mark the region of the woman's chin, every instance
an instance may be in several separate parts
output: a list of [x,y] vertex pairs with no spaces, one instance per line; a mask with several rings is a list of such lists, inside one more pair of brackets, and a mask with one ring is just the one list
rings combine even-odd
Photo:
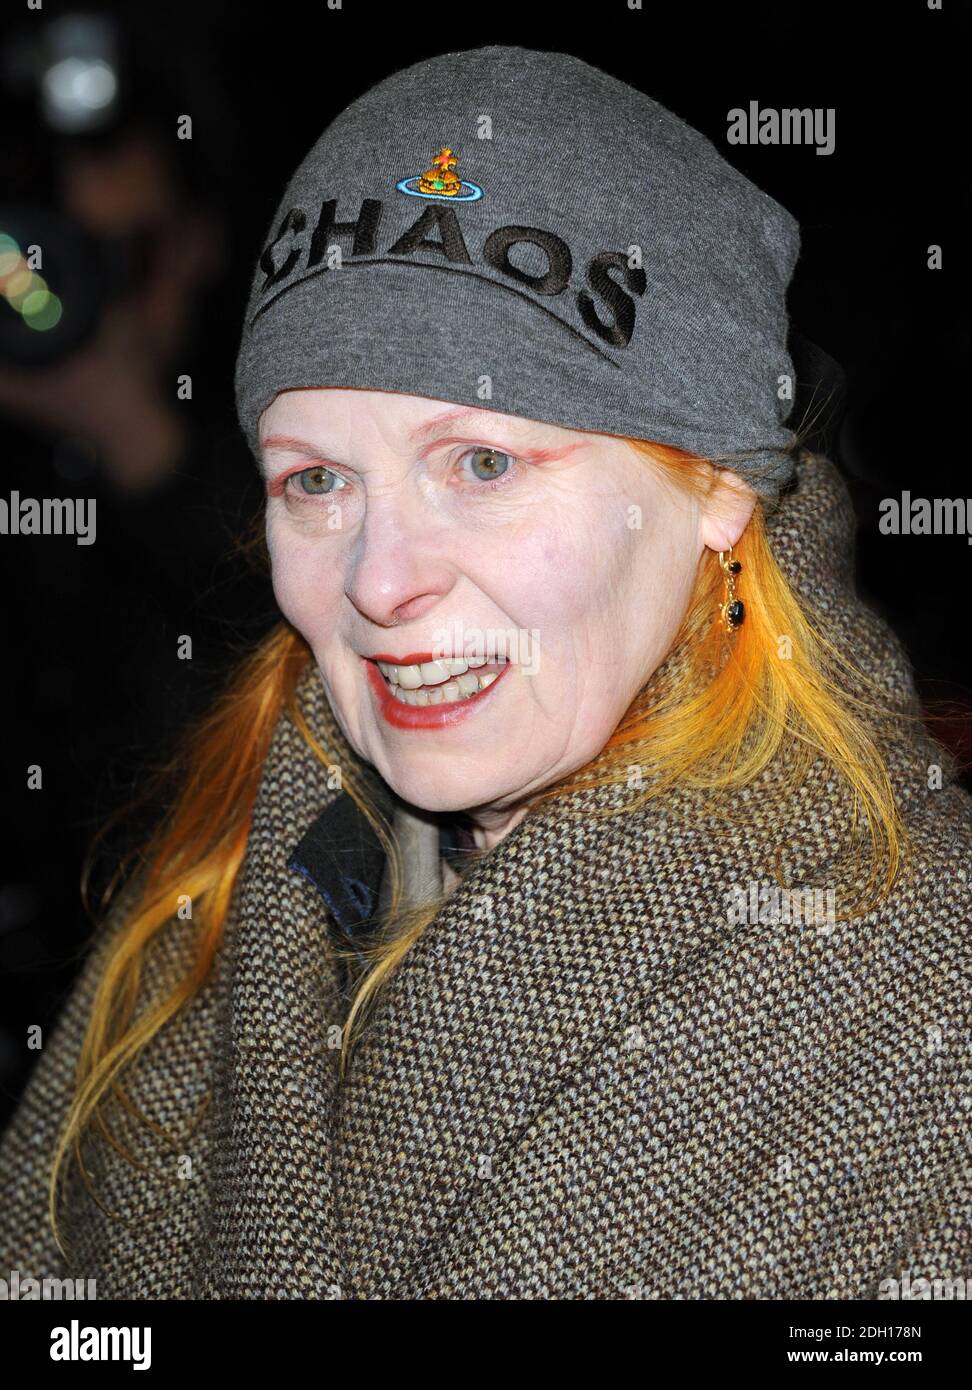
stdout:
[[518,800],[518,778],[505,782],[495,778],[495,766],[487,770],[492,774],[489,781],[485,781],[486,767],[482,779],[471,775],[468,768],[451,777],[440,768],[405,767],[401,763],[389,764],[376,757],[374,764],[385,782],[398,797],[415,808],[432,813],[447,813],[463,812],[480,805],[500,805]]

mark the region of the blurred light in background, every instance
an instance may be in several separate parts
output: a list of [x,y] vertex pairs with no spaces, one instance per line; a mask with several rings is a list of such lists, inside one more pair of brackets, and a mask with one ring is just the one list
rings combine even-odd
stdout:
[[25,325],[37,331],[53,328],[60,320],[63,310],[60,299],[50,291],[43,277],[29,267],[15,239],[8,234],[0,232],[0,293],[10,307],[19,312]]
[[113,23],[104,16],[75,14],[59,18],[45,30],[39,77],[42,113],[49,126],[63,133],[72,134],[93,132],[108,124],[113,119],[118,90],[118,60],[116,35]]

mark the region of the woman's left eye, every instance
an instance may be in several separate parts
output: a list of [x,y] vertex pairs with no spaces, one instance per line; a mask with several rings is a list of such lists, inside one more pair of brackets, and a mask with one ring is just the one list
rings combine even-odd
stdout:
[[468,462],[470,471],[465,474],[466,480],[484,483],[499,482],[512,474],[516,462],[513,457],[497,449],[488,447],[478,447],[466,452],[459,461],[461,467]]

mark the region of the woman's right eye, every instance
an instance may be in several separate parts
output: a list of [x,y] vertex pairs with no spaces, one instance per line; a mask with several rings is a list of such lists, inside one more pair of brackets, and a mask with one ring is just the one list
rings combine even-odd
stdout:
[[293,490],[309,496],[323,495],[346,488],[348,484],[338,474],[327,468],[319,465],[292,474],[287,482],[297,485]]

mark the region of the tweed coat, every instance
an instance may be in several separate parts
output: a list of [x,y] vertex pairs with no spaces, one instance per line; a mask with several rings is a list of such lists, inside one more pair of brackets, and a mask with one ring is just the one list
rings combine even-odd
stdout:
[[[915,852],[889,899],[867,916],[815,925],[728,911],[732,888],[771,885],[779,845],[788,883],[838,891],[849,804],[839,782],[818,763],[790,798],[781,824],[770,771],[733,801],[731,823],[680,789],[634,810],[629,789],[586,787],[529,815],[466,874],[383,992],[343,1083],[338,1081],[338,1045],[348,1003],[335,953],[335,913],[296,850],[340,796],[286,715],[274,733],[225,935],[208,982],[138,1057],[127,1082],[134,1101],[177,1138],[174,1147],[141,1126],[123,1131],[145,1163],[135,1169],[101,1139],[87,1146],[95,1199],[74,1179],[65,1216],[70,1262],[62,1262],[45,1220],[45,1174],[98,970],[121,910],[108,917],[0,1146],[0,1271],[96,1278],[99,1298],[480,1299],[894,1298],[902,1282],[972,1277],[969,903],[972,884],[972,808],[944,751],[920,732],[888,747],[888,765]],[[772,543],[784,571],[827,619],[832,634],[896,701],[914,697],[902,644],[853,591],[853,511],[844,481],[825,457],[803,453],[796,487],[769,521]],[[153,948],[140,985],[143,1004],[187,966],[194,924],[175,918]],[[312,666],[299,687],[302,709],[337,761],[380,787],[342,740]]]

